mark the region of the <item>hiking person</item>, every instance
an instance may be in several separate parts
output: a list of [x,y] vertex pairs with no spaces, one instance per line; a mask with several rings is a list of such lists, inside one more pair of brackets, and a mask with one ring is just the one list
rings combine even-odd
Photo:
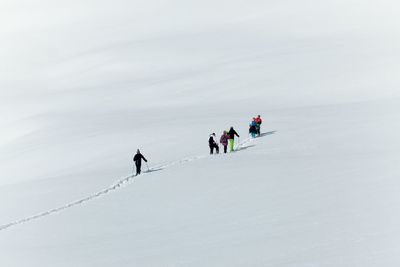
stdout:
[[253,121],[250,123],[249,128],[249,132],[252,138],[255,138],[257,133],[257,127],[256,118],[253,118]]
[[227,153],[227,149],[228,145],[229,136],[227,132],[228,131],[223,131],[223,133],[220,138],[220,142],[223,146],[224,150],[224,153]]
[[141,168],[142,158],[146,163],[147,161],[147,160],[141,153],[139,149],[138,149],[136,154],[133,159],[134,163],[135,161],[136,169],[136,176],[140,174],[141,172]]
[[258,136],[262,135],[261,134],[261,130],[260,132],[262,121],[262,119],[260,115],[259,114],[255,120],[257,125],[256,126],[256,131]]
[[213,154],[214,148],[216,149],[216,153],[219,154],[219,146],[217,142],[216,135],[215,133],[212,133],[209,138],[209,144],[210,150],[210,154]]
[[234,141],[235,135],[238,137],[240,137],[236,131],[235,131],[233,127],[232,126],[228,132],[229,137],[230,151],[231,152],[235,151],[234,150]]

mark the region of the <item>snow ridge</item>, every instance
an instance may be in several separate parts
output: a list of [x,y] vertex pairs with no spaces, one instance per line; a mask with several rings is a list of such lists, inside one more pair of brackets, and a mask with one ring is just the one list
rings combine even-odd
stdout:
[[[126,184],[132,180],[136,175],[131,175],[121,179],[110,186],[102,190],[88,196],[59,207],[55,208],[27,217],[6,224],[0,225],[0,232],[14,226],[16,226],[38,219],[60,212],[66,209],[71,208],[78,205],[81,205],[89,201],[96,199],[112,192],[118,189]],[[153,167],[148,168],[148,170],[144,171],[143,174],[149,173],[162,170],[173,166],[179,164],[184,164],[193,161],[203,159],[210,155],[202,155],[200,156],[192,156],[188,157],[175,161],[170,162],[163,165],[157,165]],[[247,144],[251,142],[251,138],[247,138],[241,142],[239,141],[236,147],[235,151],[239,151],[245,149],[249,147]],[[271,132],[261,135],[270,134],[275,132]]]

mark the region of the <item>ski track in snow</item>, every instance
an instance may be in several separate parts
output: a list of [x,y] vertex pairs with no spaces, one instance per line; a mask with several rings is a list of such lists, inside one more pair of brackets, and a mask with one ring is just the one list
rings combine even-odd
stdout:
[[[86,203],[87,202],[96,199],[116,190],[131,181],[136,175],[130,175],[116,182],[112,185],[104,189],[93,194],[75,201],[69,203],[65,205],[55,208],[27,217],[6,224],[0,225],[0,232],[14,226],[16,226],[38,219],[57,213],[69,208]],[[157,165],[148,169],[147,171],[143,172],[143,174],[150,173],[155,171],[159,171],[173,166],[179,164],[183,164],[208,157],[210,155],[203,155],[201,156],[193,156],[185,158],[162,165]],[[240,143],[240,139],[235,151],[239,151],[248,148],[247,144],[251,142],[251,138],[248,138],[241,142]],[[264,136],[267,134],[271,134],[275,132],[268,132],[260,136]]]

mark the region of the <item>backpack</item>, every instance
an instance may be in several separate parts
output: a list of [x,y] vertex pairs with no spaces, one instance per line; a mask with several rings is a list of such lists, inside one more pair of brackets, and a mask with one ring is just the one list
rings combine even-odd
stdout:
[[224,134],[225,135],[222,135],[220,139],[220,143],[224,145],[228,143],[228,136]]

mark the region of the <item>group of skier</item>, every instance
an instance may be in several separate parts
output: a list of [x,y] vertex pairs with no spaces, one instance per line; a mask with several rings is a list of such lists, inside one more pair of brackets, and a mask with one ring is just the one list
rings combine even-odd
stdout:
[[[227,153],[228,145],[229,144],[231,153],[234,149],[234,142],[235,136],[240,137],[233,127],[231,127],[229,131],[224,131],[219,140],[219,143],[222,145],[224,149],[224,153]],[[217,155],[219,152],[219,146],[218,141],[216,138],[216,134],[212,133],[209,138],[210,155],[211,154],[213,154],[215,148]]]
[[257,136],[260,136],[261,132],[260,132],[262,121],[261,117],[259,114],[256,118],[255,116],[249,126],[249,133],[253,139],[254,138]]
[[[214,149],[218,155],[219,152],[219,142],[223,147],[225,154],[228,150],[228,146],[229,144],[230,153],[234,151],[235,136],[239,138],[240,136],[232,126],[229,131],[223,131],[223,132],[218,141],[215,133],[212,133],[209,138],[209,142],[210,154],[214,154]],[[260,130],[262,122],[261,116],[259,115],[253,118],[252,122],[250,124],[249,132],[252,138],[255,138],[256,136],[260,136]],[[138,149],[136,154],[133,159],[135,163],[136,169],[136,175],[139,175],[141,172],[142,159],[147,163],[147,159],[142,155],[139,149]]]
[[[230,148],[230,152],[234,152],[234,144],[235,136],[240,137],[238,133],[235,131],[233,127],[231,127],[229,131],[224,131],[219,140],[219,142],[223,147],[224,149],[224,153],[227,153],[228,147],[228,143]],[[261,132],[260,132],[262,121],[261,115],[257,115],[259,116],[253,118],[252,122],[250,123],[250,127],[249,132],[252,138],[255,138],[256,136],[260,136]],[[214,148],[217,154],[219,153],[219,146],[217,138],[215,133],[212,133],[209,138],[209,142],[210,154],[214,154]]]

